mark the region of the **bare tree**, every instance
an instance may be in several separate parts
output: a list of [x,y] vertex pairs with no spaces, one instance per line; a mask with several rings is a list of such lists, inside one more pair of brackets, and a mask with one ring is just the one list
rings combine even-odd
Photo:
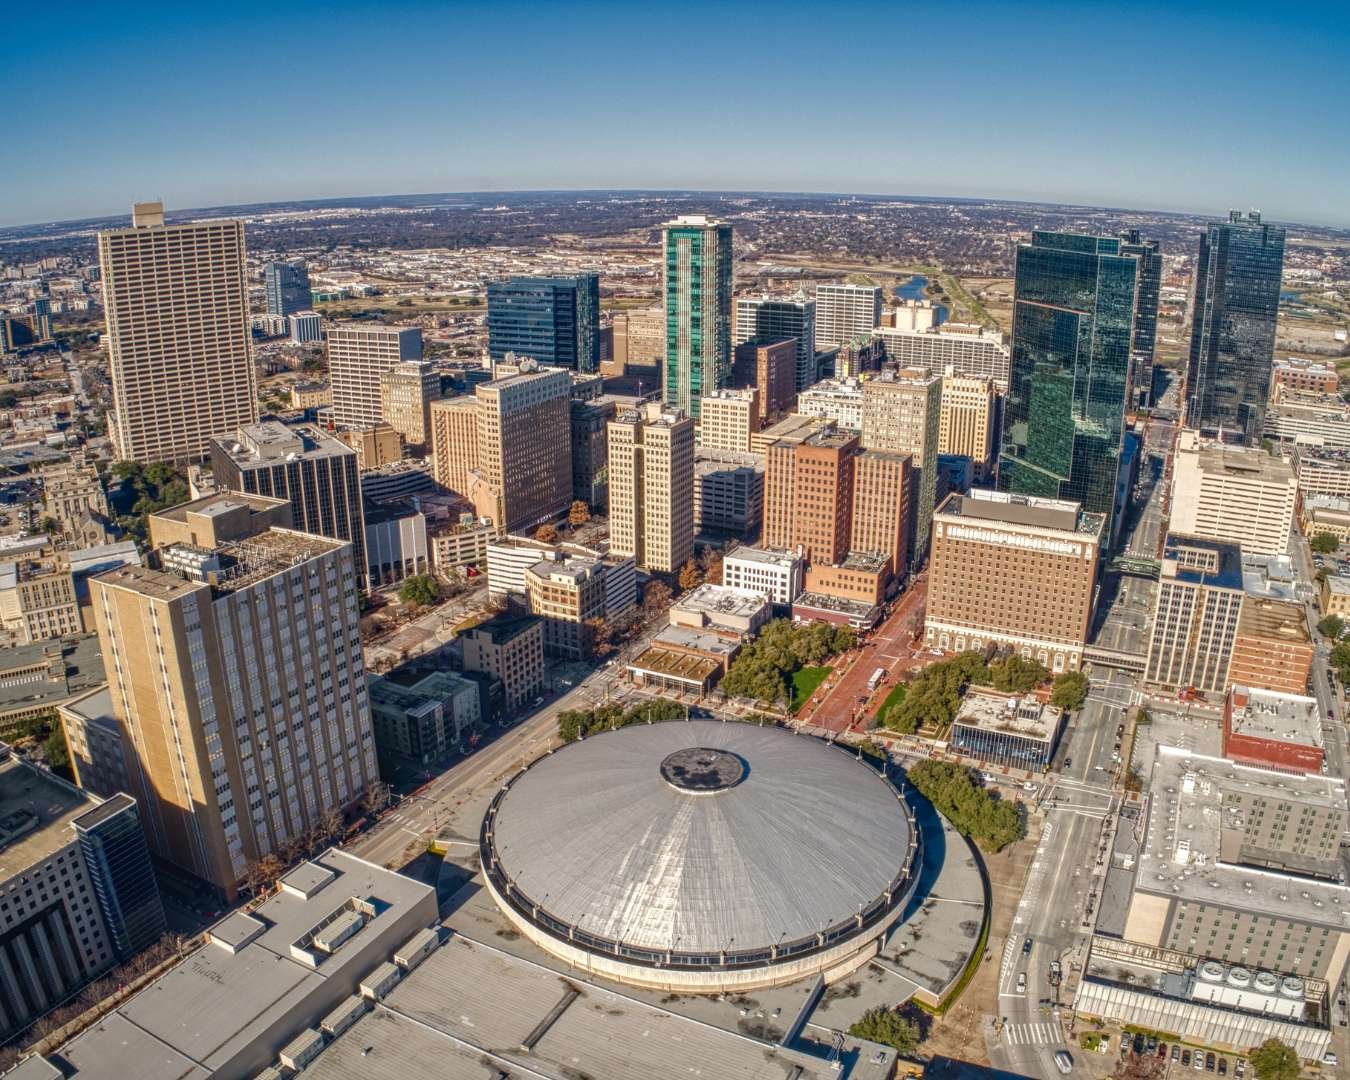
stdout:
[[376,780],[369,785],[364,794],[362,800],[363,809],[369,814],[377,814],[390,804],[391,790],[388,784],[381,780]]

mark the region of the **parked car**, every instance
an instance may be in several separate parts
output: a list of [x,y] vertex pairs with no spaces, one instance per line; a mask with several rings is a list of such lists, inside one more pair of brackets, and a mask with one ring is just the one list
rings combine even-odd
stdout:
[[1204,1053],[1198,1050],[1194,1052],[1192,1065],[1194,1069],[1203,1071],[1204,1067]]
[[1158,1045],[1157,1056],[1161,1059],[1166,1058],[1168,1047],[1166,1043],[1160,1041]]
[[1170,1057],[1172,1061],[1178,1061],[1181,1054],[1181,1049],[1179,1045],[1174,1043],[1171,1048],[1171,1052]]
[[1183,1068],[1191,1066],[1191,1053],[1188,1049],[1182,1051],[1180,1062]]
[[1227,1076],[1227,1058],[1219,1057],[1217,1064],[1217,1072],[1219,1076]]
[[1216,1063],[1216,1055],[1212,1052],[1207,1052],[1205,1058],[1204,1067],[1206,1071],[1215,1071]]

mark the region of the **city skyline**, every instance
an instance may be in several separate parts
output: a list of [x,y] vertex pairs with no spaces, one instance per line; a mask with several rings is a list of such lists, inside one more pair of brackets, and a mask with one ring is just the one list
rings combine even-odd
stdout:
[[[1350,35],[1350,18],[1332,6],[1281,16],[1263,9],[1202,4],[1179,13],[1137,5],[1115,11],[967,4],[947,16],[974,29],[952,68],[950,51],[907,48],[906,84],[896,88],[889,68],[854,73],[849,93],[897,103],[895,112],[841,113],[830,92],[788,92],[773,73],[856,45],[857,19],[807,20],[807,9],[776,7],[772,21],[745,5],[717,12],[725,41],[756,40],[761,48],[739,58],[735,83],[711,77],[714,60],[683,57],[650,44],[686,33],[698,9],[613,18],[620,9],[594,4],[574,14],[530,10],[527,22],[503,8],[405,9],[401,17],[374,23],[347,6],[265,13],[245,3],[225,14],[152,7],[133,28],[112,9],[93,8],[57,32],[38,9],[12,16],[16,39],[34,43],[7,65],[20,113],[40,129],[79,123],[82,137],[52,143],[39,177],[20,166],[0,186],[3,225],[107,215],[154,187],[182,207],[419,191],[625,189],[824,191],[1037,200],[1190,212],[1254,204],[1272,220],[1350,225],[1340,187],[1350,152],[1330,136],[1346,111],[1350,85],[1338,60]],[[350,97],[344,67],[328,61],[358,48],[373,56],[397,54],[415,27],[417,40],[442,41],[443,64],[391,66],[371,94]],[[1056,50],[1066,57],[1110,42],[1114,55],[1147,57],[1150,79],[1141,84],[1127,60],[1094,81],[1068,81],[1062,65],[1026,63],[1046,25],[1054,25]],[[279,76],[298,84],[330,121],[273,128],[262,123]],[[773,125],[726,125],[726,113],[763,116],[786,109],[815,150],[809,162],[778,155]],[[865,11],[870,40],[920,44],[925,30],[907,14]],[[1294,170],[1277,154],[1252,155],[1233,129],[1238,118],[1244,132],[1278,132],[1281,143],[1305,148]],[[665,134],[670,102],[665,88],[678,71],[692,76],[680,100],[681,154],[671,156]],[[364,128],[381,132],[379,155],[333,153],[334,140]],[[132,45],[156,60],[127,81],[105,58]],[[571,123],[527,106],[534,96],[565,91]],[[60,42],[62,68],[81,72],[81,80],[51,86],[51,40]],[[503,70],[490,44],[510,26],[515,63]],[[611,58],[606,66],[579,63],[597,47]],[[244,56],[228,45],[244,33],[251,44]],[[924,138],[904,136],[910,122],[924,128]],[[610,133],[577,142],[577,130]],[[892,124],[897,138],[875,137]]]

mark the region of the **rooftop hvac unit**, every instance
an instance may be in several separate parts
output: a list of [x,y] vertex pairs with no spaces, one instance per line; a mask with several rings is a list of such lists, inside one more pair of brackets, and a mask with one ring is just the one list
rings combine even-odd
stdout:
[[1304,981],[1296,976],[1286,976],[1280,981],[1279,994],[1284,997],[1291,998],[1302,998],[1305,992]]
[[1209,982],[1222,982],[1224,975],[1224,969],[1223,965],[1215,961],[1210,960],[1201,964],[1198,970],[1199,979]]
[[1265,994],[1272,994],[1276,993],[1278,985],[1278,980],[1276,976],[1269,972],[1261,971],[1256,974],[1254,979],[1253,986],[1255,990]]
[[1228,971],[1226,980],[1229,985],[1240,987],[1246,987],[1250,986],[1252,980],[1252,976],[1250,971],[1243,967],[1235,966]]

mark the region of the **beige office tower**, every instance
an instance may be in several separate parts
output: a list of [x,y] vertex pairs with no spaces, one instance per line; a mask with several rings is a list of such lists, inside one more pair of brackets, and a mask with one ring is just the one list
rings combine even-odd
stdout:
[[478,454],[469,492],[479,516],[490,518],[502,531],[525,529],[557,518],[569,508],[572,498],[570,403],[572,383],[569,370],[558,368],[540,368],[533,360],[522,360],[520,373],[476,386]]
[[427,361],[403,361],[385,370],[380,378],[381,411],[383,420],[392,426],[409,445],[424,446],[430,439],[430,406],[432,401],[440,397],[440,378],[433,364]]
[[186,461],[203,457],[208,437],[255,422],[258,418],[255,374],[250,355],[251,336],[243,222],[231,218],[166,226],[161,202],[135,204],[131,228],[103,231],[98,236],[112,391],[109,431],[118,458],[142,461]]
[[639,567],[654,572],[674,572],[693,556],[694,421],[681,412],[666,410],[651,402],[640,410],[625,410],[609,423],[610,523],[610,552],[621,557],[632,556]]
[[950,372],[942,377],[938,453],[967,456],[973,461],[976,480],[984,480],[990,475],[995,453],[995,433],[997,422],[997,393],[991,378],[957,376]]
[[938,444],[941,422],[942,379],[913,369],[900,369],[864,383],[862,448],[908,453],[912,456],[912,468],[916,471],[913,525],[910,547],[911,566],[920,567],[927,557],[936,493]]
[[290,518],[288,502],[230,492],[181,505],[151,517],[151,533],[162,570],[128,565],[91,579],[91,590],[114,719],[122,732],[122,753],[152,851],[232,895],[253,862],[338,824],[340,810],[354,804],[378,777],[358,624],[357,581],[350,543],[276,526]]
[[326,335],[334,423],[340,428],[360,428],[382,421],[381,380],[385,371],[403,362],[420,360],[422,355],[421,329],[416,327],[376,326],[356,323],[330,325]]
[[698,445],[703,448],[742,452],[749,452],[751,435],[759,429],[758,389],[749,388],[739,390],[723,389],[704,396],[697,437]]
[[471,497],[470,474],[478,469],[478,399],[474,394],[434,401],[430,408],[431,438],[431,456],[433,475],[438,484],[458,494]]

